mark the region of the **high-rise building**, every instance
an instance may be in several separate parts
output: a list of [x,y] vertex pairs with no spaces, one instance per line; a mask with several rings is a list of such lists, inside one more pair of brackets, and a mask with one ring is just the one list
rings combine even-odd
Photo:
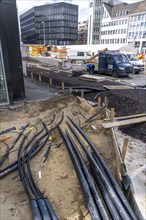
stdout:
[[88,24],[88,38],[87,43],[90,44],[99,44],[100,42],[100,32],[101,24],[102,14],[103,8],[101,0],[90,0],[89,3],[89,15],[88,19],[89,23]]
[[83,22],[79,22],[78,25],[78,44],[80,45],[82,45],[85,44],[83,45],[87,44],[87,39],[88,25],[88,21],[81,21]]
[[16,0],[1,0],[0,3],[0,105],[2,105],[10,103],[14,101],[16,101],[24,99],[25,94],[24,89],[24,84],[22,70],[22,66],[20,48],[19,31],[18,26],[18,22],[16,4]]
[[71,45],[75,44],[76,41],[78,36],[78,7],[79,6],[68,3],[60,2],[62,3],[47,4],[40,6],[35,7],[26,12],[20,16],[21,35],[21,39],[24,44],[40,44],[61,45]]

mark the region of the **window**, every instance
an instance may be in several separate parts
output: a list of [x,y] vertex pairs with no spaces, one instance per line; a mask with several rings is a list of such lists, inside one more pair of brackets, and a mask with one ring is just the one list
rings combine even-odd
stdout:
[[116,55],[113,55],[113,57],[116,63],[129,63],[128,59],[127,58],[124,54],[120,54]]
[[84,56],[84,52],[77,52],[77,56]]
[[0,103],[8,103],[8,99],[7,90],[5,77],[4,66],[2,57],[2,53],[1,42],[0,43]]
[[109,64],[113,64],[113,59],[110,54],[109,56],[108,54],[107,59],[107,63]]

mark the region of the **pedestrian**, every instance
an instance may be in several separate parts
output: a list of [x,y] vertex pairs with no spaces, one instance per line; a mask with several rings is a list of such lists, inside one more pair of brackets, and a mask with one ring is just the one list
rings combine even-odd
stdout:
[[87,70],[88,70],[90,75],[93,75],[94,73],[95,65],[91,63],[89,64],[87,64]]

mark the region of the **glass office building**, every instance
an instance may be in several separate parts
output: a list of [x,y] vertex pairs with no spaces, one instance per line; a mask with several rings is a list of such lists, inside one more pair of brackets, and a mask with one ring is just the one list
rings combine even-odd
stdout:
[[48,45],[46,44],[55,45],[71,45],[75,44],[78,37],[78,6],[76,5],[71,4],[62,2],[63,3],[57,3],[34,7],[20,16],[21,34],[21,38],[23,43],[26,44],[43,44]]

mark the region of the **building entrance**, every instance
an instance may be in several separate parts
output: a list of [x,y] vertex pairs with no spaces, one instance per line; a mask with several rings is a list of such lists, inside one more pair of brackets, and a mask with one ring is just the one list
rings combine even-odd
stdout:
[[4,67],[2,52],[1,41],[0,44],[0,105],[7,104],[9,103],[8,94],[6,82]]

